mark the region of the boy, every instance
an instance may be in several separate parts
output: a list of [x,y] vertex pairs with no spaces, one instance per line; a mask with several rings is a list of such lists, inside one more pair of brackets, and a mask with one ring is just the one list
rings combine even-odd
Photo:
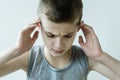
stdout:
[[[96,35],[91,27],[83,22],[81,22],[82,14],[82,4],[81,0],[40,0],[40,2],[38,8],[38,14],[39,18],[33,23],[29,24],[27,27],[22,30],[16,43],[14,46],[8,49],[3,52],[5,54],[0,56],[0,76],[3,76],[19,69],[24,69],[27,73],[28,80],[87,80],[87,76],[89,72],[89,71],[94,70],[102,74],[112,80],[118,80],[120,77],[120,72],[119,68],[120,66],[120,62],[107,54],[102,50]],[[30,35],[36,27],[40,29],[44,43],[44,45],[42,46],[36,46],[32,47],[38,36],[38,31],[36,31],[32,38]],[[83,32],[86,39],[86,42],[84,42],[82,36],[79,37],[79,43],[81,47],[81,48],[77,46],[72,45],[73,42],[77,32],[79,31],[80,28]]]

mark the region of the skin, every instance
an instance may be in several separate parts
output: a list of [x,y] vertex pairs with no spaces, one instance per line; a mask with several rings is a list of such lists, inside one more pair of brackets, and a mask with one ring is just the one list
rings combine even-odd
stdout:
[[45,15],[42,15],[41,20],[41,31],[44,43],[45,43],[45,46],[44,50],[46,59],[55,67],[59,68],[63,68],[68,63],[70,58],[71,58],[71,46],[73,42],[75,37],[78,30],[78,28],[79,26],[75,24],[78,22],[78,18],[74,23],[67,24],[69,23],[65,23],[55,24],[47,19]]
[[[38,32],[37,30],[31,38],[30,35],[37,27],[39,31],[41,31],[43,39],[45,44],[44,49],[44,55],[51,65],[59,69],[64,68],[68,63],[71,57],[71,46],[74,40],[76,34],[79,30],[80,29],[82,30],[86,39],[86,42],[84,42],[82,36],[80,36],[78,41],[85,53],[88,57],[89,67],[90,71],[93,70],[97,71],[98,72],[112,80],[119,80],[120,78],[120,71],[119,69],[120,65],[120,61],[117,60],[112,57],[102,50],[100,44],[96,35],[93,29],[88,25],[82,22],[80,24],[76,25],[76,24],[78,21],[78,19],[77,19],[72,23],[54,23],[48,20],[44,14],[44,16],[37,19],[22,30],[21,31],[15,45],[10,48],[9,48],[2,52],[0,53],[5,54],[0,56],[0,76],[3,76],[20,69],[22,69],[25,71],[27,71],[27,65],[29,53],[30,48],[32,47],[38,37]],[[68,36],[72,36],[70,37],[68,39]],[[107,63],[110,62],[112,63]],[[112,65],[115,64],[117,65]],[[41,21],[41,25],[40,23]],[[54,38],[53,36],[54,34]],[[72,34],[69,34],[70,33]]]

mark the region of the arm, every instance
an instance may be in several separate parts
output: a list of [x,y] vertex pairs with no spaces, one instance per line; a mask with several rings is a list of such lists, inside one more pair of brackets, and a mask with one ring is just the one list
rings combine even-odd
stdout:
[[103,75],[104,76],[105,76],[111,80],[119,80],[119,78],[115,73],[114,75],[114,71],[113,73],[109,68],[102,64],[90,58],[87,59],[89,59],[88,62],[89,60],[89,65],[90,71],[93,70],[94,70]]
[[120,66],[120,61],[119,61],[107,54],[107,53],[104,52],[100,54],[103,54],[97,58],[97,61],[104,65],[114,72],[116,75],[120,77],[120,68],[119,70]]
[[[116,76],[120,78],[120,68],[119,70],[120,65],[120,61],[117,60],[113,58],[104,52],[101,48],[100,44],[96,35],[92,28],[92,27],[89,26],[83,23],[81,23],[80,25],[80,29],[81,28],[86,39],[86,42],[84,42],[82,36],[79,37],[79,42],[82,48],[88,57],[92,59],[97,63],[92,65],[93,62],[94,61],[90,62],[90,66],[91,64],[93,69],[101,73],[105,73],[103,72],[107,73],[103,75],[113,77],[109,79],[112,79],[114,76],[115,75]],[[100,66],[99,68],[98,64],[101,65],[101,71],[99,70]],[[113,75],[110,74],[115,74]]]
[[11,60],[10,60],[0,68],[0,77],[2,77],[16,71],[20,69],[24,69],[22,70],[27,71],[27,67],[28,59],[29,51],[27,52],[22,55],[15,58]]
[[3,54],[1,55],[0,56],[0,76],[6,73],[6,74],[14,71],[21,68],[22,66],[23,58],[26,56],[24,55],[26,52],[26,55],[31,47],[32,47],[38,36],[38,32],[37,30],[31,38],[31,34],[33,31],[38,25],[40,21],[38,18],[34,23],[30,24],[22,30],[21,31],[15,45],[13,47],[9,48],[2,52],[0,52],[0,54]]

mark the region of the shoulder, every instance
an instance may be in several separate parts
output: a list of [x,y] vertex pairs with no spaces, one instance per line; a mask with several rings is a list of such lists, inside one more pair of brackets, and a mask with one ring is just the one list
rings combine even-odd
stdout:
[[29,59],[35,58],[35,56],[41,55],[39,54],[43,52],[43,45],[35,45],[31,48],[29,56]]
[[72,50],[74,51],[78,51],[79,52],[83,51],[81,47],[76,45],[72,45]]
[[31,48],[30,52],[38,52],[40,50],[42,50],[40,49],[44,46],[40,45],[35,45]]
[[27,76],[30,76],[32,69],[35,69],[33,68],[39,65],[37,64],[40,64],[42,58],[41,54],[42,56],[44,46],[42,45],[35,45],[31,48],[30,53],[28,58],[27,71]]
[[77,58],[78,58],[81,63],[86,64],[87,64],[89,71],[93,70],[95,67],[96,64],[97,66],[98,62],[87,56],[83,50],[80,46],[73,45],[72,48],[73,52],[76,57]]
[[88,67],[89,62],[88,64],[88,58],[85,53],[80,46],[73,45],[72,48],[72,52],[75,59],[79,60],[80,64],[81,63],[86,67]]
[[74,60],[77,60],[80,64],[81,67],[85,70],[86,74],[89,72],[89,65],[88,58],[83,50],[80,46],[73,45],[72,48],[73,52]]
[[28,66],[27,64],[28,68],[31,67],[31,69],[33,65],[37,60],[37,62],[41,62],[38,60],[42,60],[41,59],[42,56],[41,56],[44,51],[43,50],[44,46],[42,45],[34,45],[31,49],[29,54],[28,61]]
[[74,54],[79,57],[83,58],[87,58],[87,57],[84,52],[80,46],[73,45],[72,48],[72,50],[73,54]]

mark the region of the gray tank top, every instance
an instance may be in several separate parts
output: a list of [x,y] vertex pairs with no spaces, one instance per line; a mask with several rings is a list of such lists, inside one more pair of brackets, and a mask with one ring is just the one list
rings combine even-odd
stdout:
[[57,69],[53,67],[49,64],[45,58],[44,53],[44,46],[34,46],[31,50],[31,52],[29,56],[28,64],[27,79],[28,80],[87,80],[87,75],[89,70],[88,65],[88,60],[87,56],[86,56],[81,48],[77,46],[72,46],[72,57],[69,63],[65,68],[61,69]]

